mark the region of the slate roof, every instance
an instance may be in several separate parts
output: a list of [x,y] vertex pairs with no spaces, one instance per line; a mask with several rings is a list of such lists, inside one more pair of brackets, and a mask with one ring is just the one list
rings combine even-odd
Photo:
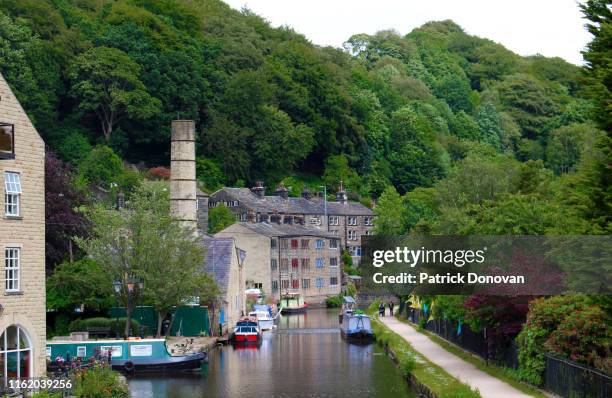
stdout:
[[251,230],[259,234],[270,237],[277,237],[310,236],[337,239],[341,239],[340,238],[317,228],[293,224],[280,224],[263,222],[259,223],[240,222],[238,224]]
[[232,256],[236,256],[235,244],[233,238],[220,238],[204,236],[201,241],[203,246],[206,248],[205,271],[214,277],[217,284],[222,291],[227,291],[232,260]]
[[[228,194],[240,202],[244,206],[257,212],[264,213],[272,212],[275,210],[279,213],[320,214],[324,214],[324,200],[320,198],[313,198],[309,200],[302,197],[290,197],[286,199],[279,196],[266,195],[262,199],[256,195],[248,188],[235,188],[228,187],[218,190],[210,196],[214,198],[217,193],[222,191]],[[332,201],[327,201],[327,211],[328,215],[358,215],[369,216],[373,215],[372,210],[358,202],[351,202],[343,203]]]

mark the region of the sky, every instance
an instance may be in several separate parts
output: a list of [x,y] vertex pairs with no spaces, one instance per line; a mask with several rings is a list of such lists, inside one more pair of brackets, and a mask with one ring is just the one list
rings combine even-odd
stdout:
[[451,19],[460,25],[467,33],[490,39],[523,56],[538,54],[552,57],[557,56],[575,64],[583,64],[581,52],[592,36],[584,29],[585,22],[575,0],[222,0],[234,8],[240,9],[244,6],[267,20],[274,26],[288,25],[316,44],[340,47],[352,34],[363,33],[372,34],[379,30],[394,29],[404,35],[427,21]]

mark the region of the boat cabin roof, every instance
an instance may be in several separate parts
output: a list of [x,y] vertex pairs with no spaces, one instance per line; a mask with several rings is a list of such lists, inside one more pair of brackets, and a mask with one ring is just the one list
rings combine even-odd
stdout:
[[344,296],[344,298],[343,298],[345,303],[348,303],[355,304],[355,299],[353,297],[349,296]]

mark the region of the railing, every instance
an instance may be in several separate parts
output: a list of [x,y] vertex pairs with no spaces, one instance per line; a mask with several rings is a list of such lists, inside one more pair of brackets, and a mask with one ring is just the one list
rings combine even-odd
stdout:
[[603,398],[612,397],[612,377],[597,370],[566,359],[558,358],[547,354],[544,382],[544,388],[549,391],[564,397],[597,398]]
[[[612,397],[612,377],[598,370],[569,360],[556,357],[545,353],[544,389],[560,396],[574,398],[605,398]],[[487,345],[484,333],[473,332],[467,325],[462,325],[461,333],[458,333],[458,324],[445,319],[434,319],[426,322],[425,329],[458,346],[486,360],[491,360],[499,365],[518,370],[518,347],[514,344],[510,345],[496,358],[488,358]],[[422,310],[406,307],[405,312],[406,318],[415,324],[419,324],[419,320],[426,316]]]

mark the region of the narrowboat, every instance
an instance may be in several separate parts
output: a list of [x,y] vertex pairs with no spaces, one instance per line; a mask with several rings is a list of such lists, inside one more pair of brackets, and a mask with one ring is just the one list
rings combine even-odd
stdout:
[[262,331],[269,330],[273,329],[274,325],[274,319],[272,315],[272,310],[270,306],[266,305],[257,305],[257,304],[253,306],[253,310],[249,314],[250,317],[256,317],[259,326]]
[[344,296],[343,298],[343,302],[339,316],[339,322],[342,323],[345,314],[351,315],[355,313],[356,307],[356,302],[354,298],[350,296]]
[[156,372],[172,372],[199,371],[202,365],[208,361],[206,353],[190,353],[179,356],[173,356],[169,354],[164,339],[119,340],[109,339],[108,340],[60,341],[48,341],[46,347],[46,352],[51,364],[59,357],[64,360],[80,358],[85,361],[92,357],[107,357],[110,350],[111,356],[111,365],[113,369],[127,373]]
[[230,338],[230,342],[233,344],[257,344],[261,343],[262,338],[261,334],[261,330],[257,321],[257,318],[253,317],[245,317],[238,321]]
[[371,325],[371,321],[369,317],[356,308],[356,304],[355,299],[349,296],[345,296],[343,302],[340,324],[341,334],[348,342],[359,343],[371,343],[374,339],[374,334]]
[[279,303],[280,311],[284,314],[302,313],[306,311],[308,307],[308,305],[303,299],[299,293],[289,293],[282,296]]

